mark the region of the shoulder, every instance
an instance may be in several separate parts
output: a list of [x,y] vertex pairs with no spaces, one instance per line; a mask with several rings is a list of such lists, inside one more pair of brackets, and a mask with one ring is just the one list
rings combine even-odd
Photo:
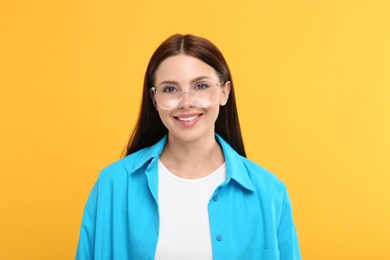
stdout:
[[280,186],[280,185],[284,185],[282,181],[273,173],[267,169],[255,162],[249,159],[245,158],[242,158],[243,162],[251,178],[255,181],[260,182],[264,182]]
[[102,170],[99,176],[99,180],[110,180],[127,178],[127,177],[140,169],[143,169],[145,165],[147,165],[154,157],[159,157],[165,145],[167,138],[165,135],[160,141],[153,145],[142,149],[123,158],[109,165]]
[[139,166],[140,160],[151,148],[152,147],[147,147],[123,158],[110,164],[101,170],[99,177],[100,182],[101,181],[105,181],[118,179],[127,178],[129,174],[135,171]]
[[273,197],[283,197],[286,189],[285,184],[273,173],[257,163],[247,158],[241,157],[242,162],[245,167],[247,175],[251,182],[255,191],[263,196],[267,195]]
[[255,162],[249,159],[238,154],[223,138],[218,135],[216,135],[217,140],[221,145],[224,154],[228,169],[228,176],[230,176],[239,183],[246,188],[250,190],[258,192],[260,194],[268,194],[271,196],[278,195],[284,192],[285,187],[283,183],[277,176]]

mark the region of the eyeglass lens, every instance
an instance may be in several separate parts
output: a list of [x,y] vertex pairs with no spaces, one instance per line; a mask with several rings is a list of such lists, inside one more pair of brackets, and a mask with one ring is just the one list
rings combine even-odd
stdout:
[[157,102],[160,107],[167,109],[173,109],[177,108],[180,104],[183,98],[183,94],[188,94],[191,101],[194,105],[200,107],[205,108],[210,106],[214,102],[217,95],[217,84],[210,82],[198,82],[190,85],[189,91],[185,91],[181,90],[179,86],[169,83],[163,83],[158,86],[155,92],[155,97]]

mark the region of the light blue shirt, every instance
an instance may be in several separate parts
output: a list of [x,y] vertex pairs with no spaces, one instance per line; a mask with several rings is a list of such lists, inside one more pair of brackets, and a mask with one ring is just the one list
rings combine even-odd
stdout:
[[[208,206],[213,255],[213,259],[301,259],[297,235],[292,215],[291,204],[284,184],[272,174],[255,163],[241,156],[225,141],[217,134],[216,139],[222,147],[226,163],[226,181],[217,188],[210,199]],[[166,136],[154,145],[143,149],[120,160],[103,169],[89,196],[84,212],[77,251],[75,259],[153,259],[155,254],[159,231],[158,184],[158,160],[167,140]]]

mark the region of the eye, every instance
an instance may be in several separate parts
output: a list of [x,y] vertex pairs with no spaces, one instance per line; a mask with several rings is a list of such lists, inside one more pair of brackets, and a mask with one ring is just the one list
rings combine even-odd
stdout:
[[195,84],[193,89],[196,90],[203,90],[209,88],[211,84],[206,82],[200,82]]
[[166,86],[161,86],[161,91],[164,93],[175,93],[179,91],[176,87],[169,85],[164,85]]

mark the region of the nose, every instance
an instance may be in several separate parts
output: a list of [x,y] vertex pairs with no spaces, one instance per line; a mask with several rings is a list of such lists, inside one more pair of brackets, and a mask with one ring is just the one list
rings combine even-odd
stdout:
[[181,100],[178,107],[181,108],[187,108],[193,106],[193,104],[190,92],[188,91],[183,91],[181,96]]

